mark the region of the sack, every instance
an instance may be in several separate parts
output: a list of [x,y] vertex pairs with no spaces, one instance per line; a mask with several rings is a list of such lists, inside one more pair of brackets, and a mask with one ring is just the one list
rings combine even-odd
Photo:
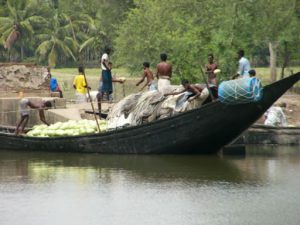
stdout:
[[241,104],[260,101],[259,100],[262,98],[263,94],[263,90],[261,82],[257,79],[257,78],[254,77],[250,78],[244,78],[222,82],[219,86],[218,91],[218,95],[219,99],[222,103],[234,105],[235,104]]

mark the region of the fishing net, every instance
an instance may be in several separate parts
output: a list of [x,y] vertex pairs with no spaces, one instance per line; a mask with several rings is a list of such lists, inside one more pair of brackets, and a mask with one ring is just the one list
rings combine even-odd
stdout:
[[260,101],[259,100],[262,98],[263,94],[261,82],[257,79],[253,77],[254,78],[244,78],[222,82],[219,86],[218,91],[219,100],[223,103],[232,105],[237,104],[241,104]]
[[150,117],[152,118],[148,122],[148,119],[155,111],[157,107],[158,103],[162,102],[165,98],[161,92],[155,91],[148,91],[141,96],[138,101],[132,112],[132,125],[138,125],[143,123],[150,122],[151,120],[156,118]]
[[169,117],[175,114],[187,111],[201,106],[201,105],[209,95],[208,91],[204,89],[202,92],[200,97],[191,102],[186,101],[191,93],[187,92],[177,95],[164,96],[161,92],[155,91],[140,92],[140,93],[130,95],[125,98],[118,103],[114,105],[108,117],[108,129],[114,129],[122,127],[139,125],[142,124]]
[[123,114],[127,117],[132,109],[134,108],[137,103],[139,99],[142,95],[142,92],[138,92],[140,93],[135,93],[128,96],[123,99],[116,104],[112,108],[109,114],[107,120],[111,119],[115,117],[119,117]]

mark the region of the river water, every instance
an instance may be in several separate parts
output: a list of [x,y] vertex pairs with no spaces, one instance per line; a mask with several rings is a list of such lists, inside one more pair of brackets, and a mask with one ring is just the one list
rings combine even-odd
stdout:
[[169,155],[147,156],[81,154],[61,153],[37,153],[22,151],[17,152],[5,151],[0,151],[0,225],[96,225],[100,224],[111,225],[190,225],[194,224],[221,225],[257,225],[280,225],[284,224],[293,225],[300,225],[300,147],[284,148],[248,147],[246,156],[195,156]]

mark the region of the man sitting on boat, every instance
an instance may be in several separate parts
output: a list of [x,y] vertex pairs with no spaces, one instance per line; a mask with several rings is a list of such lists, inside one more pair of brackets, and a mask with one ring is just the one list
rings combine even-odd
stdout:
[[286,117],[282,109],[282,108],[286,108],[286,103],[281,103],[280,106],[273,106],[268,109],[264,115],[265,117],[264,125],[273,126],[286,126],[288,125]]
[[35,103],[30,100],[27,98],[23,98],[20,100],[19,107],[21,119],[17,126],[15,132],[16,135],[20,135],[23,133],[24,133],[25,126],[27,125],[29,118],[29,108],[36,109],[40,110],[39,111],[39,114],[40,120],[44,123],[49,126],[49,123],[45,120],[44,109],[49,108],[52,106],[51,102],[49,101],[43,101],[40,103]]
[[182,93],[186,92],[186,100],[187,100],[184,105],[183,105],[181,110],[179,110],[180,112],[189,110],[194,109],[200,107],[205,100],[206,100],[209,95],[209,93],[208,89],[196,84],[190,84],[189,80],[183,79],[181,83],[184,89],[180,91],[176,92],[169,93],[165,94],[165,96],[174,95],[178,95]]
[[167,62],[167,54],[165,53],[161,53],[163,54],[160,54],[161,61],[158,65],[157,63],[157,71],[156,76],[158,80],[158,91],[164,94],[168,93],[172,91],[171,82],[170,82],[172,75],[172,66],[171,64]]

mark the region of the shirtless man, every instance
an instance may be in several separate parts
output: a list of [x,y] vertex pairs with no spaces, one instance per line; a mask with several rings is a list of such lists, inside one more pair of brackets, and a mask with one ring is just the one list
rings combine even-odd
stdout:
[[52,106],[51,102],[49,101],[38,103],[34,103],[27,98],[22,98],[19,104],[20,112],[21,119],[16,128],[15,133],[17,135],[19,135],[23,133],[29,119],[29,111],[28,107],[34,109],[38,109],[39,113],[40,120],[44,123],[49,126],[49,124],[45,119],[44,109],[49,108]]
[[190,102],[199,97],[200,96],[203,89],[203,88],[199,86],[194,84],[190,84],[188,80],[184,79],[181,82],[181,83],[184,88],[182,91],[175,92],[171,93],[165,94],[165,96],[172,95],[177,95],[183,93],[187,91],[192,93],[191,97],[187,100]]
[[148,68],[150,67],[150,63],[149,62],[145,62],[143,63],[144,71],[142,78],[136,85],[137,86],[139,86],[143,81],[144,83],[144,81],[146,77],[147,81],[145,84],[140,90],[141,91],[147,86],[148,86],[148,90],[151,91],[157,90],[156,89],[156,87],[154,83],[154,77],[152,71]]
[[158,91],[162,92],[163,93],[167,93],[171,91],[171,85],[170,81],[172,74],[172,66],[171,64],[166,62],[167,60],[167,54],[163,53],[161,54],[160,55],[161,61],[157,66],[157,71],[156,76],[158,80]]
[[217,85],[216,74],[214,72],[218,67],[218,65],[214,62],[214,58],[213,54],[209,54],[208,57],[208,64],[205,65],[206,75],[207,73],[208,79],[208,83],[211,84]]

